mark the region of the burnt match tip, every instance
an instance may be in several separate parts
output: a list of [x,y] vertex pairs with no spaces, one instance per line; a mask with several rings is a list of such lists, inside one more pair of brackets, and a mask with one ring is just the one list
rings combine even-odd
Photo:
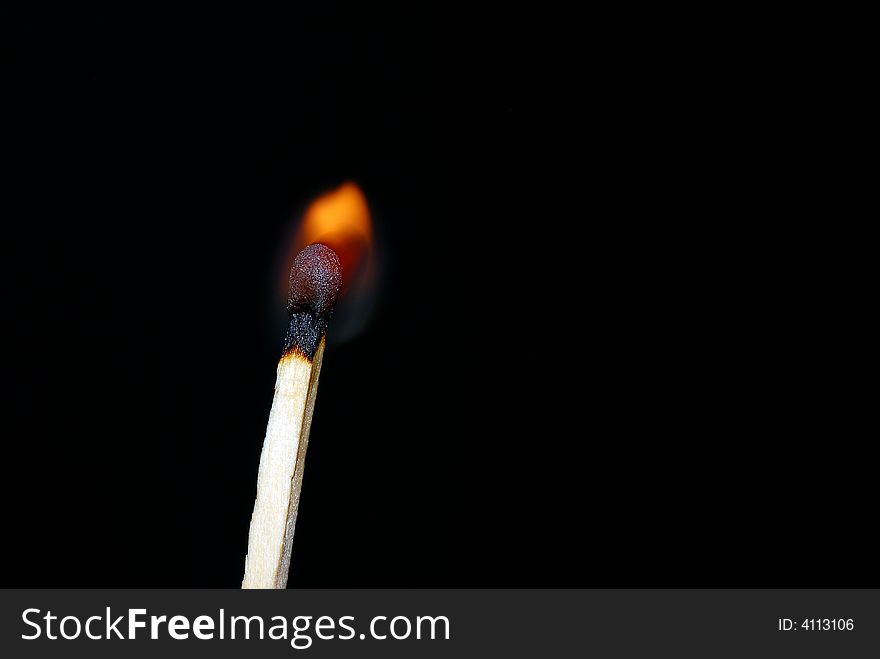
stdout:
[[341,289],[342,279],[339,258],[333,250],[323,244],[315,243],[306,247],[295,257],[290,273],[287,309],[290,314],[307,310],[318,316],[327,317],[331,314]]
[[306,247],[295,257],[290,274],[287,306],[290,322],[285,340],[284,353],[297,353],[311,361],[326,332],[327,324],[331,316],[342,286],[341,266],[338,257],[332,249],[320,243],[315,243]]

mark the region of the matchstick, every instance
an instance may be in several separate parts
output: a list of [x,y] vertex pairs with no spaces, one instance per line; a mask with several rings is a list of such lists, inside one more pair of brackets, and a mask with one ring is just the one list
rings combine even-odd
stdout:
[[287,306],[290,320],[283,353],[278,365],[275,391],[259,465],[256,500],[251,521],[242,589],[283,589],[287,584],[293,538],[302,484],[305,458],[324,350],[326,328],[341,287],[340,261],[334,251],[322,244],[311,244],[298,254],[291,269],[289,293]]

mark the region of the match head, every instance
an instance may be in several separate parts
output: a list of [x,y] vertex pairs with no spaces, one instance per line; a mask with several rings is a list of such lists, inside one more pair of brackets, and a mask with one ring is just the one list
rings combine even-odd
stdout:
[[295,257],[290,274],[287,307],[290,323],[285,343],[285,352],[296,352],[311,360],[325,334],[327,323],[331,316],[342,286],[341,268],[339,258],[333,250],[323,244],[315,243],[306,247]]
[[342,286],[341,268],[339,258],[333,250],[323,244],[315,243],[306,247],[295,257],[290,274],[287,306],[289,314],[308,309],[317,316],[327,316],[331,315]]

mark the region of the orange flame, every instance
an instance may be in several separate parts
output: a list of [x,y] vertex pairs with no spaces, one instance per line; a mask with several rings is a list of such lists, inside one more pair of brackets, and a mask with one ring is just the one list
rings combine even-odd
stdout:
[[288,251],[279,269],[278,292],[280,304],[274,306],[279,313],[284,309],[288,290],[290,268],[296,255],[309,244],[322,243],[334,250],[340,259],[342,274],[342,293],[337,304],[328,341],[341,343],[354,337],[367,326],[378,298],[381,275],[380,252],[370,210],[365,195],[356,183],[349,181],[314,199],[297,219],[295,231],[285,246]]
[[360,188],[354,182],[347,182],[315,199],[305,211],[294,242],[294,255],[311,243],[322,243],[333,249],[339,257],[343,276],[343,293],[350,287],[366,284],[372,273],[373,231],[371,217],[366,198]]

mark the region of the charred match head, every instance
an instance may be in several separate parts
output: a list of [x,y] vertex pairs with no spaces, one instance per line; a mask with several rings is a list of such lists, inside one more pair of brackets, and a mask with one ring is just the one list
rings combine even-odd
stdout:
[[290,273],[287,308],[290,314],[307,309],[318,316],[327,316],[331,314],[341,288],[342,279],[339,259],[332,249],[321,243],[307,245],[295,258]]
[[324,244],[316,243],[306,247],[295,257],[291,270],[287,306],[290,322],[285,341],[284,354],[295,353],[311,360],[326,332],[327,324],[331,316],[342,286],[342,280],[340,262],[335,252]]

